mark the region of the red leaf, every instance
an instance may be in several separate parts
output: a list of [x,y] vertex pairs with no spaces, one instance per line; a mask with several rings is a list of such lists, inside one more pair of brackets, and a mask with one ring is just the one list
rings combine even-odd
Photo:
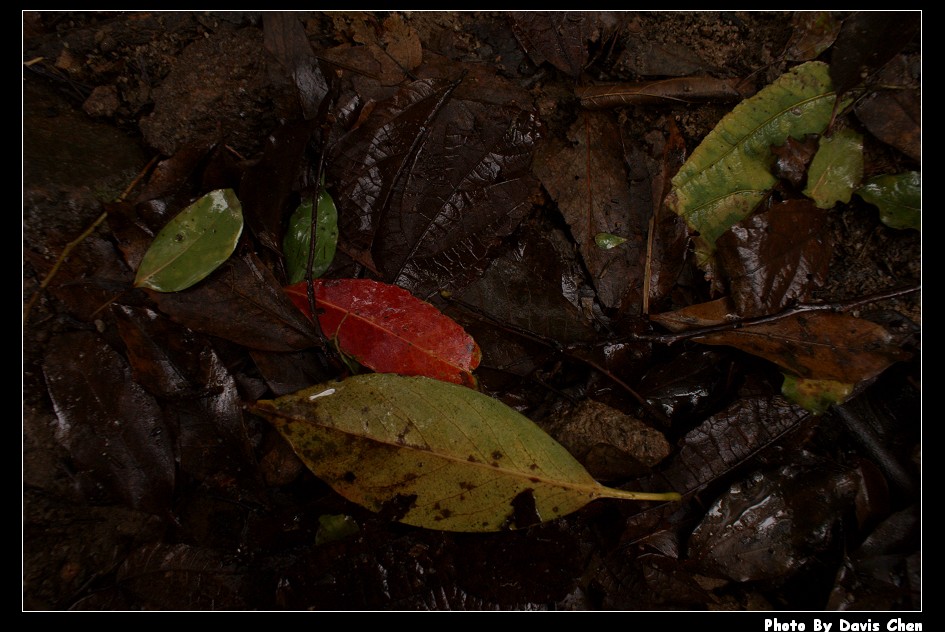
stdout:
[[[479,365],[481,353],[477,343],[454,321],[440,312],[432,305],[415,297],[403,288],[367,279],[349,279],[327,280],[317,279],[313,281],[317,309],[322,310],[318,321],[326,337],[336,340],[342,351],[355,357],[360,363],[374,371],[426,376],[444,381],[473,386],[477,382],[471,372]],[[295,305],[311,318],[305,281],[284,288]]]

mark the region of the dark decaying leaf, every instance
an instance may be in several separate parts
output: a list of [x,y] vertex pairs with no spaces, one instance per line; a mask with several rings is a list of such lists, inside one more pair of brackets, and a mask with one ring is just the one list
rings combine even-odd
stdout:
[[650,405],[663,411],[668,419],[675,425],[703,415],[729,395],[733,369],[732,360],[726,354],[714,349],[694,349],[682,352],[665,363],[655,365],[642,376],[637,389]]
[[[129,288],[133,278],[133,272],[124,265],[114,245],[107,240],[91,234],[73,251],[69,266],[63,266],[47,288],[50,293],[62,302],[67,312],[76,318],[88,322],[94,321],[105,307]],[[54,261],[24,247],[24,259],[38,270],[49,271]]]
[[784,58],[793,61],[809,61],[815,59],[832,45],[840,31],[842,25],[842,21],[833,16],[830,11],[796,11],[792,18],[793,31],[783,53]]
[[328,92],[327,82],[319,70],[315,56],[298,16],[287,12],[276,11],[265,13],[263,21],[264,43],[267,50],[277,58],[291,75],[297,88],[300,102],[305,119],[312,119],[317,113],[322,100]]
[[697,491],[744,463],[761,449],[774,443],[799,426],[810,415],[807,411],[780,396],[750,395],[737,401],[705,420],[679,441],[680,448],[658,472],[634,483],[644,489],[674,489],[684,494]]
[[152,609],[161,610],[239,610],[246,607],[245,597],[246,571],[234,556],[229,556],[217,550],[182,543],[176,544],[153,543],[140,548],[129,556],[118,571],[117,582],[122,591],[128,591]]
[[[699,336],[693,339],[704,344],[730,346],[771,361],[787,371],[804,378],[854,383],[873,378],[895,362],[908,359],[909,355],[890,332],[879,324],[847,314],[822,311],[812,311],[792,314],[766,323],[747,325],[740,328]],[[653,320],[673,331],[682,331],[690,327],[716,325],[731,319],[734,312],[731,302],[726,298],[688,307],[674,312],[651,316]]]
[[873,136],[900,151],[910,158],[917,161],[921,160],[921,95],[917,84],[919,79],[906,56],[899,56],[884,67],[879,73],[877,89],[856,102],[855,111],[856,116]]
[[242,402],[234,380],[214,350],[205,340],[149,310],[118,306],[115,310],[119,330],[136,381],[157,396],[173,400],[166,410],[168,416],[176,420],[181,470],[201,481],[222,475],[233,476],[240,472],[251,471],[248,466],[253,462],[251,443],[243,421]]
[[299,173],[303,163],[306,148],[315,131],[314,122],[310,121],[289,122],[269,134],[260,160],[246,169],[239,187],[239,197],[242,203],[247,226],[252,233],[269,252],[276,254],[283,252],[281,248],[286,204],[290,196],[299,184]]
[[[473,386],[476,381],[472,372],[480,363],[481,353],[475,341],[455,322],[428,303],[417,298],[402,288],[367,279],[348,279],[326,280],[313,280],[313,287],[322,333],[330,340],[336,342],[341,351],[353,357],[361,364],[377,372],[407,375],[423,375],[431,378]],[[287,295],[306,316],[311,317],[307,286],[304,281],[286,288]]]
[[583,108],[593,110],[640,105],[669,104],[687,104],[703,102],[736,102],[750,95],[742,93],[738,88],[740,80],[692,76],[641,82],[585,86],[576,87],[575,92]]
[[[547,228],[524,226],[521,236],[494,259],[482,276],[456,295],[459,300],[491,318],[494,324],[511,327],[547,340],[564,344],[591,340],[596,334],[591,323],[577,305],[580,290],[573,253],[563,251],[563,239]],[[540,276],[533,275],[533,270],[544,270]],[[565,287],[571,290],[570,295],[565,295]]]
[[401,286],[422,297],[443,289],[452,290],[463,288],[488,263],[489,251],[514,230],[532,207],[532,197],[538,187],[529,170],[533,151],[538,138],[538,120],[532,112],[452,98],[442,111],[386,214],[381,217],[374,250],[375,258],[387,281]]
[[716,603],[717,599],[708,591],[700,585],[698,579],[688,567],[686,562],[675,557],[647,551],[641,554],[636,546],[619,552],[604,560],[593,576],[592,586],[604,596],[598,607],[604,610],[629,611],[644,610],[701,610]]
[[845,19],[832,49],[829,70],[836,92],[841,94],[860,84],[867,76],[875,72],[898,54],[919,33],[922,15],[920,11],[859,11]]
[[689,556],[708,574],[725,577],[738,582],[769,580],[795,574],[832,543],[835,526],[850,509],[858,490],[858,480],[853,472],[825,464],[787,464],[773,471],[757,471],[735,484],[717,500],[689,538]]
[[[642,284],[648,216],[628,213],[633,206],[629,189],[618,128],[608,113],[588,113],[581,116],[568,132],[572,144],[550,143],[540,153],[534,169],[568,223],[601,301],[607,307],[634,306],[637,310],[642,304]],[[603,251],[594,241],[598,233],[608,233],[624,237],[629,241],[616,248]]]
[[377,105],[360,125],[333,145],[328,178],[333,181],[341,234],[339,248],[380,275],[387,282],[404,287],[422,298],[442,289],[458,289],[474,278],[485,267],[490,249],[513,230],[529,210],[536,184],[529,172],[532,152],[538,138],[538,121],[534,114],[519,108],[451,97],[458,83],[430,78],[410,83],[391,99]]
[[907,555],[902,555],[919,549],[921,537],[921,517],[918,505],[912,505],[891,515],[877,527],[862,543],[858,548],[845,556],[844,562],[838,573],[826,607],[832,610],[892,611],[921,609],[921,554],[917,552]]
[[294,351],[320,345],[310,322],[294,306],[271,273],[263,267],[255,255],[246,254],[240,257],[232,257],[213,275],[197,286],[181,292],[171,293],[149,293],[160,310],[177,322],[193,330],[224,338],[252,349],[275,351]]
[[539,65],[546,61],[563,72],[575,78],[579,77],[588,61],[587,40],[593,36],[597,27],[596,22],[598,18],[595,13],[573,12],[543,12],[529,11],[512,13],[511,18],[516,36],[523,48],[535,64]]
[[126,361],[97,335],[87,332],[64,334],[56,340],[45,360],[43,368],[49,393],[57,416],[56,439],[69,452],[78,488],[92,500],[118,500],[134,508],[157,513],[168,512],[176,474],[176,452],[171,434],[157,401],[133,380],[131,371]]
[[791,200],[773,204],[763,213],[756,213],[733,226],[717,240],[717,257],[728,278],[730,293],[737,313],[746,318],[774,313],[790,303],[808,300],[813,290],[823,285],[826,279],[832,254],[831,241],[827,229],[827,215],[808,200]]
[[375,106],[366,120],[340,139],[331,148],[328,163],[328,180],[334,183],[335,201],[340,211],[340,229],[345,247],[366,261],[371,262],[371,252],[380,217],[387,212],[395,187],[409,170],[426,138],[433,121],[455,87],[455,83],[429,80],[417,80],[404,86],[391,99]]
[[682,43],[673,41],[661,42],[651,39],[646,33],[636,34],[628,33],[624,43],[624,50],[621,54],[618,64],[625,67],[636,75],[647,76],[676,77],[704,73],[710,70],[709,65],[691,48]]
[[[643,494],[603,487],[559,444],[527,418],[493,398],[458,385],[422,377],[407,377],[390,374],[370,374],[322,384],[276,400],[260,400],[249,409],[266,418],[279,430],[310,469],[343,496],[377,513],[394,502],[402,509],[395,519],[416,526],[446,531],[483,532],[521,528],[570,514],[598,498],[619,498],[629,500],[678,500],[678,494]],[[533,510],[522,516],[522,501],[526,499]]]

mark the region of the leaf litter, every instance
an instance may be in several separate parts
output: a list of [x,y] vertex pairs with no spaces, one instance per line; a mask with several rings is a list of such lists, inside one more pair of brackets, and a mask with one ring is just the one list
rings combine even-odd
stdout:
[[[162,439],[148,449],[100,430],[116,461],[149,460],[161,444],[183,457],[178,475],[160,474],[159,491],[174,480],[173,504],[165,491],[142,493],[134,477],[116,485],[96,463],[76,478],[79,496],[135,507],[162,516],[191,550],[172,550],[157,536],[117,574],[83,571],[105,589],[52,598],[83,609],[124,608],[142,601],[167,607],[366,608],[493,608],[748,607],[770,597],[814,609],[875,594],[888,607],[914,606],[921,593],[895,594],[874,575],[855,581],[829,564],[838,542],[805,540],[817,550],[795,548],[805,530],[771,534],[769,543],[799,561],[760,572],[779,581],[763,591],[737,565],[739,551],[702,558],[681,547],[715,502],[734,502],[728,491],[752,472],[765,471],[775,482],[766,495],[793,504],[802,491],[778,457],[804,445],[829,461],[880,460],[894,481],[916,477],[912,415],[897,427],[906,452],[882,456],[837,427],[832,407],[816,415],[780,395],[783,369],[804,373],[813,333],[829,333],[828,348],[854,359],[847,374],[821,356],[809,375],[848,379],[852,404],[875,399],[876,388],[896,388],[906,407],[916,396],[917,349],[888,333],[909,319],[876,320],[869,351],[841,332],[867,326],[861,314],[841,316],[836,325],[799,329],[791,305],[884,296],[891,285],[918,278],[886,249],[885,285],[840,287],[838,281],[873,263],[865,253],[854,267],[836,265],[857,225],[874,216],[873,232],[855,243],[909,244],[912,223],[883,226],[860,196],[840,199],[823,220],[808,212],[771,213],[801,201],[810,158],[796,158],[792,180],[781,166],[766,194],[775,200],[743,221],[750,234],[773,235],[773,241],[720,239],[713,267],[694,266],[678,216],[662,204],[673,174],[731,106],[723,104],[614,104],[570,158],[587,174],[587,153],[606,152],[590,175],[619,182],[615,214],[636,236],[606,252],[631,252],[628,278],[596,264],[593,239],[599,232],[628,236],[613,225],[581,237],[569,216],[564,179],[542,172],[541,157],[586,116],[574,86],[639,82],[627,55],[643,44],[662,51],[665,68],[673,56],[719,80],[751,76],[759,90],[792,66],[783,62],[755,75],[768,61],[738,48],[752,39],[730,35],[795,30],[790,57],[830,60],[830,33],[814,33],[819,26],[774,15],[575,14],[560,24],[538,13],[527,23],[492,13],[467,32],[454,28],[459,15],[351,14],[267,17],[239,39],[269,48],[285,76],[265,90],[286,117],[262,122],[254,142],[241,135],[236,145],[260,160],[240,161],[229,147],[202,139],[187,149],[177,128],[161,146],[182,148],[162,164],[133,203],[109,204],[108,240],[89,238],[97,257],[90,266],[86,248],[47,289],[86,330],[86,342],[54,332],[36,347],[108,348],[132,367],[116,382],[155,401],[142,409]],[[280,249],[290,214],[323,173],[340,215],[339,250],[324,275],[336,279],[366,277],[405,288],[463,323],[484,350],[478,388],[536,421],[547,422],[563,402],[597,401],[664,433],[673,451],[658,464],[613,460],[619,433],[593,430],[591,450],[571,443],[590,464],[627,489],[677,490],[685,501],[662,506],[600,500],[554,522],[532,494],[515,494],[509,516],[524,530],[469,536],[395,526],[412,508],[395,497],[375,514],[344,500],[314,476],[263,477],[253,462],[277,464],[273,427],[237,405],[343,378],[349,370],[282,290],[288,283]],[[243,249],[189,290],[170,294],[130,289],[131,274],[156,232],[182,202],[222,187],[238,191],[249,230]],[[864,136],[866,177],[919,170],[916,155]],[[730,293],[738,306],[681,323],[721,330],[662,333],[664,318]],[[76,434],[63,434],[59,446],[83,464],[80,428],[96,428],[101,409],[79,404],[60,413]],[[361,530],[316,546],[320,516],[349,516]],[[892,510],[865,498],[862,480],[845,475],[821,486],[857,486],[856,503],[882,517],[916,500],[907,496]],[[97,372],[65,352],[48,357],[49,376]],[[174,575],[184,592],[133,579],[156,568]],[[235,23],[216,15],[203,54],[211,54]],[[213,554],[223,542],[256,551],[236,565]],[[826,525],[855,501],[844,491],[816,519]],[[779,218],[802,217],[804,239],[795,245]],[[476,579],[477,570],[517,588],[502,593]],[[673,27],[686,47],[667,46],[652,36]],[[836,248],[826,271],[818,247],[830,232]],[[866,549],[848,563],[868,572],[878,558]],[[54,587],[30,587],[30,604],[47,603]],[[534,226],[551,224],[555,238],[539,248]],[[29,250],[24,259],[44,274],[51,264]],[[762,327],[761,346],[742,344],[750,327]],[[152,140],[169,121],[164,115],[146,127]],[[543,43],[523,51],[524,40],[566,46],[561,57]],[[748,316],[771,319],[766,324],[729,326]],[[570,442],[591,427],[571,427],[561,437]],[[831,579],[797,590],[813,572]],[[856,418],[876,422],[868,408],[855,407]],[[166,113],[171,92],[153,92]],[[893,308],[909,308],[908,293],[892,300]],[[700,575],[710,571],[725,578],[707,585]],[[60,303],[40,302],[39,314],[51,313]],[[234,82],[250,69],[232,64]],[[785,50],[781,34],[766,50]],[[222,573],[233,581],[200,583]],[[876,522],[855,526],[867,537]],[[699,349],[713,354],[691,365]],[[905,569],[902,584],[917,585]],[[608,563],[587,571],[602,555]]]

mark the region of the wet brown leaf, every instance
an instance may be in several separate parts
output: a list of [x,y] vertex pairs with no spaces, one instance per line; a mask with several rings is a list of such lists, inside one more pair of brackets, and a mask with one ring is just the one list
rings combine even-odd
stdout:
[[328,91],[328,86],[318,67],[315,56],[302,25],[297,16],[290,13],[277,11],[264,13],[263,21],[264,43],[267,50],[277,58],[290,74],[297,88],[300,102],[305,119],[311,119],[316,115],[322,100]]
[[784,145],[772,147],[771,150],[776,158],[773,170],[774,175],[786,180],[799,190],[803,187],[806,180],[808,166],[819,146],[817,137],[812,135],[802,140],[788,138]]
[[813,290],[823,285],[826,280],[832,253],[831,241],[827,229],[827,213],[806,199],[789,201],[773,204],[763,213],[756,212],[733,226],[717,240],[717,257],[728,278],[730,293],[737,312],[745,318],[774,313],[792,302],[802,302],[810,298]]
[[856,116],[875,137],[917,161],[921,160],[921,96],[919,91],[913,84],[917,81],[910,70],[906,56],[899,56],[884,67],[878,78],[880,88],[866,96],[855,105]]

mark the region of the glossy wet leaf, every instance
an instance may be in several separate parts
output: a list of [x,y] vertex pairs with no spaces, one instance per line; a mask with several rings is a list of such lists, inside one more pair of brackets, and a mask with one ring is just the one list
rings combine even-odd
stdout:
[[899,229],[913,228],[917,230],[921,230],[921,176],[919,172],[912,171],[893,175],[886,175],[872,178],[855,191],[861,198],[879,208],[881,221],[888,226]]
[[483,532],[528,526],[518,523],[516,505],[527,501],[542,522],[572,513],[597,498],[672,500],[674,495],[643,494],[607,488],[596,482],[577,460],[529,419],[497,400],[468,388],[428,378],[380,374],[370,374],[322,384],[279,399],[259,401],[250,410],[265,417],[280,431],[311,470],[343,496],[376,512],[394,503],[404,512],[398,521],[437,530]]
[[[472,372],[480,363],[481,353],[475,341],[454,321],[428,303],[417,298],[402,288],[367,279],[338,279],[334,280],[314,280],[313,285],[321,330],[327,338],[336,342],[342,352],[353,357],[361,364],[377,372],[420,375],[461,384],[474,385],[476,380]],[[304,281],[286,288],[286,292],[296,306],[307,316],[311,314],[307,292],[307,285]]]
[[811,464],[790,464],[772,472],[757,472],[733,486],[717,500],[689,538],[689,552],[692,560],[710,573],[716,573],[736,581],[754,581],[787,576],[797,572],[830,544],[833,537],[834,528],[858,490],[855,475],[832,464],[828,467]]
[[189,288],[205,278],[229,258],[235,249],[243,229],[242,206],[232,189],[222,189],[210,192],[183,210],[169,222],[156,236],[140,263],[134,283],[135,287],[144,287],[161,292],[176,292]]
[[802,193],[814,200],[818,207],[824,209],[832,208],[837,202],[848,203],[853,192],[861,184],[864,168],[863,145],[863,136],[851,129],[844,129],[829,137],[821,137],[819,147],[808,169],[807,185]]
[[807,134],[819,134],[826,128],[833,112],[835,98],[826,63],[809,62],[796,67],[753,96],[736,106],[703,140],[673,179],[673,188],[667,198],[667,206],[686,220],[692,229],[698,231],[697,247],[702,265],[714,250],[716,239],[735,223],[750,214],[777,181],[770,171],[772,160],[771,147],[783,145],[789,138],[801,139]]
[[916,161],[921,161],[922,147],[921,123],[922,121],[920,80],[907,56],[900,55],[881,70],[877,78],[877,89],[858,100],[854,110],[857,118],[872,135]]
[[743,317],[757,316],[774,313],[792,302],[809,300],[814,290],[826,282],[832,251],[832,243],[827,227],[827,213],[815,207],[811,200],[800,199],[768,204],[764,212],[758,212],[732,226],[717,242],[717,258],[726,274],[732,299],[737,313]]
[[513,231],[532,206],[531,199],[538,186],[530,171],[531,156],[539,137],[539,124],[536,114],[516,106],[488,103],[486,92],[482,101],[455,97],[461,86],[460,82],[426,78],[404,85],[394,96],[378,104],[355,129],[345,134],[331,149],[328,178],[336,183],[334,199],[339,209],[340,248],[388,282],[405,288],[423,298],[444,289],[456,290],[471,282],[488,264],[489,251]]
[[288,280],[292,284],[302,281],[306,276],[311,238],[313,206],[316,210],[316,220],[315,249],[311,274],[312,278],[318,278],[330,267],[335,255],[338,237],[338,215],[334,202],[328,192],[323,190],[319,192],[317,207],[311,197],[306,197],[292,215],[283,242],[283,252],[285,256]]

